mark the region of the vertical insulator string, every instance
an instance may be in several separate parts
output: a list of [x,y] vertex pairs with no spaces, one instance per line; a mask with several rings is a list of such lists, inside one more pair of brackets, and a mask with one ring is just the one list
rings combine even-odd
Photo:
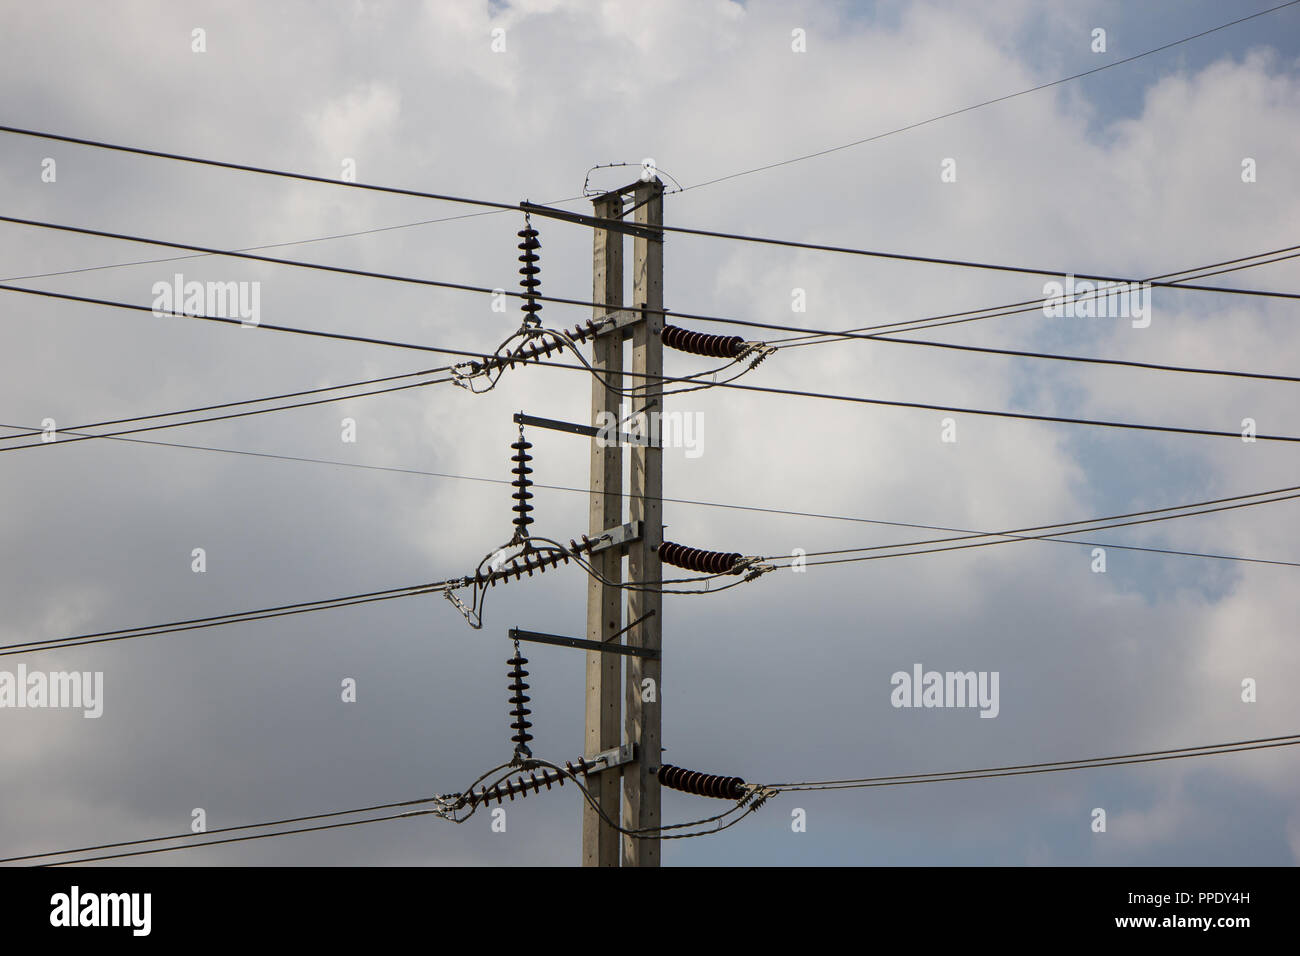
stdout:
[[515,743],[514,756],[516,761],[530,758],[532,754],[527,744],[534,737],[529,731],[532,725],[528,717],[531,712],[525,705],[532,699],[524,693],[531,686],[524,681],[529,672],[523,669],[528,660],[520,654],[519,641],[514,640],[514,656],[508,660],[511,694],[509,701],[512,706],[510,715],[513,719],[510,726],[515,732],[510,739]]
[[525,314],[523,322],[524,327],[541,328],[541,320],[537,314],[543,307],[535,300],[541,283],[537,277],[540,273],[538,250],[541,246],[537,230],[532,227],[530,215],[525,212],[525,227],[516,234],[522,241],[517,245],[521,253],[517,259],[522,263],[519,272],[521,277],[520,283],[524,290],[524,302],[521,308]]
[[527,452],[533,445],[524,438],[523,426],[519,425],[519,439],[510,445],[514,453],[511,459],[514,463],[512,471],[515,477],[511,483],[515,490],[511,495],[515,502],[512,509],[516,516],[512,519],[516,529],[515,540],[527,540],[529,536],[528,526],[534,521],[531,515],[533,508],[531,501],[533,495],[530,489],[532,482],[529,476],[533,471],[527,464],[533,459]]

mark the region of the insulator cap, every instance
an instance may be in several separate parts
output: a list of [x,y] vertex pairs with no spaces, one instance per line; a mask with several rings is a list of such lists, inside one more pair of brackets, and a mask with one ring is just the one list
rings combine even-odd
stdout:
[[721,799],[740,800],[745,794],[743,778],[704,774],[671,765],[663,765],[658,769],[657,778],[662,786],[697,795]]
[[662,331],[662,342],[665,347],[690,353],[719,358],[736,358],[744,349],[744,340],[739,336],[726,336],[692,331],[666,324]]
[[663,563],[702,573],[717,574],[730,573],[743,556],[739,553],[724,553],[692,548],[673,542],[664,541],[658,549],[659,557]]

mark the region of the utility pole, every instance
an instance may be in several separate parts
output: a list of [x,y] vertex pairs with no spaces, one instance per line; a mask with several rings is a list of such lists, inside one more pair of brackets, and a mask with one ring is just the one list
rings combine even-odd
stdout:
[[[620,745],[620,662],[618,654],[589,650],[586,655],[585,754],[600,753]],[[622,447],[593,437],[591,447],[589,525],[592,536],[622,525]],[[587,605],[587,638],[602,643],[617,641],[621,628],[622,555],[615,547],[592,557],[593,566],[610,584],[589,577]],[[606,381],[593,377],[591,423],[619,416],[623,365],[623,328],[614,328],[594,337],[592,365]],[[594,310],[594,320],[619,309],[623,301],[623,233],[599,228],[594,230],[593,301],[606,306]],[[619,834],[584,800],[582,811],[582,850],[584,866],[619,866]],[[612,770],[596,775],[592,795],[602,812],[615,822],[620,819],[620,775]],[[624,204],[621,191],[595,198],[594,216],[620,220]]]
[[[650,424],[661,422],[663,382],[663,244],[661,231],[653,238],[638,234],[634,237],[633,307],[645,310],[633,329],[632,416],[641,415],[638,430],[642,441],[631,448],[629,497],[630,521],[641,523],[641,536],[629,546],[629,584],[645,590],[627,590],[628,645],[662,651],[662,611],[660,546],[663,542],[661,429]],[[661,762],[661,657],[657,652],[653,657],[631,656],[627,658],[626,703],[626,743],[635,748],[635,761],[623,767],[623,826],[631,830],[660,826],[660,784],[656,774]],[[633,192],[636,223],[656,229],[662,226],[663,183],[656,177],[638,184]],[[622,859],[625,866],[660,866],[660,837],[640,839],[624,835]]]
[[[511,628],[510,639],[583,649],[586,653],[584,753],[577,764],[535,774],[540,763],[519,759],[529,726],[521,675],[512,672],[518,779],[494,784],[471,795],[478,803],[531,792],[581,773],[587,780],[582,819],[583,866],[660,866],[661,785],[706,797],[738,801],[731,814],[752,800],[748,813],[774,792],[745,784],[741,778],[696,772],[661,763],[663,564],[709,575],[744,574],[746,582],[773,568],[756,558],[689,547],[663,539],[663,348],[755,365],[772,350],[762,343],[744,342],[739,336],[711,335],[666,325],[663,303],[663,182],[645,175],[639,182],[593,197],[593,218],[546,208],[546,214],[593,226],[593,318],[570,335],[525,322],[520,334],[552,338],[474,364],[475,373],[539,359],[560,343],[592,342],[592,425],[516,413],[522,440],[516,444],[516,537],[530,546],[506,568],[475,572],[473,609],[450,597],[474,626],[483,586],[576,558],[589,570],[586,639]],[[591,438],[589,532],[566,548],[548,540],[538,550],[527,535],[527,471],[522,430],[527,424]],[[527,226],[520,234],[527,313],[534,311],[536,231]],[[633,236],[632,307],[624,308],[623,235]],[[623,445],[630,447],[628,522],[623,521]],[[625,369],[624,340],[632,339],[632,368]],[[622,417],[623,394],[631,398],[630,414]],[[626,716],[620,740],[621,701],[626,700]],[[626,591],[627,625],[623,625],[622,592]],[[627,582],[622,573],[622,556],[628,556]]]

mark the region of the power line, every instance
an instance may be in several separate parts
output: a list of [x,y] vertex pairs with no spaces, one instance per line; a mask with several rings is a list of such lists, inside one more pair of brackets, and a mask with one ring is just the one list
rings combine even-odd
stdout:
[[[681,191],[698,188],[768,169],[786,165],[866,143],[989,105],[1090,75],[1210,34],[1291,5],[1285,4],[1233,21],[1147,52],[1049,83],[983,102],[861,140],[787,160],[731,174],[676,190]],[[503,208],[344,233],[328,236],[241,248],[237,251],[246,252],[353,237],[497,213],[515,208],[502,203]],[[146,264],[156,264],[199,256],[184,256],[111,264],[45,273],[3,278],[0,282],[6,282],[57,276]],[[83,145],[137,152],[129,147],[121,147],[89,140],[81,140],[6,126],[3,131],[22,135],[58,139]],[[145,155],[207,163],[195,158],[142,150]],[[587,197],[577,196],[548,201],[545,205],[560,205]],[[353,185],[330,179],[316,178],[316,181],[334,184]],[[253,167],[233,166],[235,168],[269,172]],[[303,178],[293,174],[283,173],[294,178]]]
[[979,261],[886,252],[861,248],[824,244],[676,226],[664,225],[663,230],[668,232],[791,248],[935,265],[1038,276],[1061,277],[1072,275],[1077,279],[1123,285],[1149,285],[1153,287],[1288,299],[1300,299],[1300,293],[1266,290],[1246,289],[1162,281],[1144,281],[1136,278],[1062,270],[1000,264]]
[[[285,455],[211,446],[128,438],[115,438],[111,440],[183,449],[411,475],[505,485],[512,483],[505,479],[369,464],[339,460]],[[774,515],[860,523],[957,533],[974,537],[1005,536],[1016,532],[986,532],[965,528],[825,513],[662,496],[654,498],[660,502]],[[1034,537],[1026,540],[1088,546],[1102,546],[1113,549],[1250,563],[1291,566],[1297,563],[1278,560],[1107,543],[1089,542],[1050,537]],[[1188,508],[1300,490],[1300,485],[1286,488],[1116,516],[1122,517]],[[614,495],[613,491],[600,491],[580,487],[541,483],[532,483],[536,489],[570,492],[586,495],[595,494]],[[1098,518],[1038,527],[1051,528],[1093,523],[1111,519]],[[900,543],[881,547],[903,548],[930,541]],[[19,428],[24,426],[0,423],[1,428]]]
[[[907,408],[1032,421],[1240,439],[1241,433],[1206,429],[1044,415],[890,400],[767,386],[757,386],[726,381],[710,383],[709,387],[727,388],[755,392],[891,407]],[[451,349],[260,323],[257,328],[396,347],[473,357],[483,354]],[[55,292],[0,285],[1,290],[97,305],[152,312],[152,307]],[[696,384],[694,378],[622,371],[623,377],[652,378],[657,381]],[[239,319],[166,312],[166,315],[241,325]],[[543,360],[532,363],[542,366],[589,372],[586,366]],[[1256,441],[1300,442],[1300,437],[1257,433]]]
[[[390,281],[485,294],[525,298],[524,293],[511,290],[499,290],[488,287],[331,265],[230,250],[122,233],[0,215],[0,222],[128,242],[132,242],[190,251],[207,256],[217,256],[275,265],[293,267],[349,276]],[[540,295],[535,298],[551,301],[565,301],[546,299]],[[574,304],[589,305],[593,303],[578,302]]]
[[[301,408],[424,387],[453,381],[449,376],[366,391],[275,406],[268,408],[246,410],[201,418],[138,427],[109,432],[88,434],[72,428],[58,430],[60,435],[69,433],[75,437],[49,442],[38,441],[20,445],[0,446],[0,452],[10,452],[62,443],[67,444],[93,439],[108,438],[204,423],[229,420],[269,413]],[[266,399],[255,399],[250,402],[264,401]],[[92,426],[77,426],[77,428],[96,427]],[[7,438],[18,436],[3,436]]]
[[204,841],[197,841],[169,847],[154,848],[92,857],[58,861],[47,865],[56,866],[72,865],[139,856],[207,846],[234,843],[301,833],[325,831],[368,823],[380,822],[424,815],[437,814],[435,810],[410,810],[404,812],[352,821],[343,821],[306,827]]
[[[461,283],[344,267],[217,248],[72,225],[0,215],[0,222],[109,239],[153,245],[209,255],[227,257],[351,276],[414,284],[483,294],[498,295],[590,308],[604,306],[591,300],[533,294]],[[1123,284],[1135,284],[1177,289],[1290,299],[1300,299],[1300,293],[1189,284],[1183,281],[1146,280],[1055,270],[875,251],[866,249],[818,244],[665,225],[662,230],[687,234],[803,249],[843,253],[878,258],[1032,275],[1057,277],[1072,274],[1078,279]],[[593,225],[622,223],[618,220],[609,220],[566,214],[592,220]],[[684,312],[673,314],[683,318],[702,319],[706,317]],[[530,211],[539,211],[547,207],[530,206]]]
[[[0,284],[0,290],[60,300],[145,312],[158,317],[173,317],[244,326],[241,319],[180,312],[168,310],[156,310],[151,306],[57,292]],[[295,327],[282,326],[260,322],[251,328],[368,344],[445,354],[468,358],[482,358],[482,353],[457,350],[405,342]]]
[[[430,815],[461,824],[492,799],[491,790],[498,788],[495,783],[492,788],[480,789],[467,815],[457,818],[449,805],[451,794],[355,809],[300,816],[259,823],[217,828],[201,832],[116,842],[59,851],[51,851],[0,859],[0,863],[22,862],[87,852],[179,840],[189,841],[172,846],[152,848],[77,859],[51,861],[40,866],[61,866],[123,858],[308,832],[314,832],[375,822]],[[768,798],[754,799],[751,793],[724,812],[702,819],[650,828],[657,838],[661,831],[682,830],[715,822],[743,810],[737,819],[714,829],[661,837],[665,839],[682,839],[708,835],[725,830],[758,809]],[[217,834],[321,820],[404,807],[421,807],[430,803],[437,804],[431,808],[412,809],[382,816],[212,840],[196,839]],[[604,816],[589,789],[572,769],[571,763],[565,767],[535,759],[532,764],[555,770],[555,776],[544,775],[543,781],[519,779],[523,786],[519,791],[526,797],[529,786],[536,790],[548,779],[570,779],[588,804],[594,806]],[[501,770],[507,770],[506,778],[519,771],[513,764],[504,764],[480,776],[468,790],[458,795],[462,800],[468,797],[479,783]],[[637,838],[647,838],[646,830],[629,829],[606,817],[607,821],[621,833]]]
[[[169,417],[298,397],[435,374],[450,368],[445,366],[439,368],[422,370],[375,378],[337,385],[302,390],[257,398],[200,406],[168,412],[82,424],[58,429],[62,432],[75,434],[86,429],[145,421],[157,418]],[[42,429],[31,429],[10,435],[0,435],[0,442],[21,438],[43,435]],[[335,400],[344,400],[354,396],[343,396]],[[103,435],[94,435],[89,437],[115,437]],[[175,425],[192,424],[192,422],[175,423]]]
[[[898,401],[769,386],[746,385],[734,382],[719,382],[709,386],[754,392],[837,401],[851,403],[947,412],[1032,421],[1216,437],[1242,439],[1240,432],[1078,418],[939,405],[926,403]],[[1300,442],[1300,437],[1256,434],[1256,440]],[[547,367],[586,370],[583,366],[544,360],[535,363]],[[686,382],[690,379],[670,376],[652,376],[658,380],[669,382]],[[620,374],[625,377],[647,377],[632,371],[623,370]]]
[[784,166],[858,146],[914,129],[991,105],[1060,85],[1134,61],[1192,41],[1293,5],[1300,0],[1292,1],[1240,18],[1126,58],[1046,83],[987,100],[852,142],[722,176],[683,188],[682,192],[700,188],[763,171]]
[[[248,611],[232,612],[220,615],[78,635],[64,639],[48,639],[0,646],[0,657],[159,635],[267,619],[443,591],[466,582],[462,577],[443,581]],[[1292,493],[1254,501],[1241,500],[1275,494],[1265,492],[1102,518],[1081,520],[1012,531],[969,535],[968,537],[995,537],[999,539],[950,547],[807,562],[808,566],[855,562],[1005,544],[1023,540],[1055,539],[1054,535],[1025,536],[1020,531],[1061,528],[1082,524],[1099,526],[1079,530],[1096,531],[1236,509],[1300,498],[1300,485]],[[808,556],[831,555],[963,540],[958,538],[812,553]],[[1175,510],[1183,512],[1117,523],[1116,518],[1149,515]],[[1263,559],[1236,559],[1272,564],[1300,566],[1298,562],[1271,561]],[[1183,552],[1196,557],[1227,557]],[[1129,546],[1128,550],[1158,550]],[[1067,542],[1074,544],[1093,544],[1089,542]],[[669,593],[707,593],[703,592],[664,592]]]
[[[880,545],[811,553],[805,556],[827,556],[912,547],[917,545],[961,541],[976,537],[994,537],[1000,540],[994,540],[913,551],[893,551],[889,553],[808,562],[803,566],[814,566],[865,561],[982,547],[1019,541],[1047,539],[1060,540],[1056,535],[1074,532],[1062,532],[1028,535],[1017,532],[1007,532],[1002,534],[990,535],[973,534],[956,538],[936,539],[892,545]],[[1266,499],[1135,520],[1103,524],[1078,530],[1085,533],[1233,510],[1300,498],[1300,492]],[[1244,560],[1255,563],[1300,567],[1300,562],[1293,562],[1253,558]],[[1163,553],[1202,557],[1222,557],[1231,561],[1235,558],[1188,552],[1167,551]],[[1071,540],[1066,543],[1100,547],[1113,547],[1102,543]],[[1133,546],[1116,546],[1125,550],[1136,550]],[[1071,524],[1093,524],[1096,522],[1075,522]],[[1142,549],[1158,552],[1163,549]],[[1058,526],[1043,526],[1050,529]],[[1102,522],[1109,519],[1095,519]]]
[[11,126],[0,126],[0,132],[143,156],[231,170],[375,192],[507,210],[518,210],[520,205],[403,188],[349,181],[246,164],[131,146]]
[[[507,210],[494,209],[485,211],[371,228],[326,236],[244,247],[234,250],[238,252],[253,252],[362,236],[484,216],[496,215]],[[10,282],[69,275],[142,265],[157,264],[208,257],[209,253],[199,253],[191,255],[167,257],[107,264],[42,273],[0,278],[0,282]],[[585,197],[579,196],[549,201],[546,205],[562,205]]]
[[1226,743],[1067,761],[1060,761],[956,771],[794,783],[767,785],[772,789],[784,792],[807,790],[851,789],[933,782],[941,782],[1075,770],[1138,763],[1145,763],[1296,745],[1300,743],[1300,733]]
[[[1227,743],[1102,757],[978,769],[862,778],[767,785],[766,789],[785,792],[855,789],[967,780],[1102,768],[1285,747],[1300,744],[1300,733]],[[0,863],[13,863],[176,840],[190,841],[179,845],[52,862],[45,865],[62,866],[301,833],[317,831],[424,815],[437,815],[437,810],[419,809],[376,817],[213,840],[200,840],[196,837],[334,818],[403,807],[416,807],[436,801],[436,796],[421,799],[348,810],[293,817],[259,823],[213,829],[199,834],[191,833],[103,844],[58,851],[50,851],[0,859]]]
[[[1300,492],[1300,485],[1268,491],[1231,496],[1174,506],[1168,506],[1089,519],[1085,519],[1018,528],[996,533],[970,533],[958,538],[942,538],[908,542],[904,546],[963,540],[970,537],[1009,536],[1028,532],[1070,528],[1079,525],[1085,525],[1157,515],[1167,515],[1172,512],[1232,503],[1237,503],[1273,495],[1288,495],[1293,492]],[[896,546],[876,546],[878,547],[844,549],[839,551],[814,552],[806,556],[838,554]],[[1250,502],[1254,504],[1267,502]],[[1090,529],[1076,529],[1081,531]]]
[[[173,840],[190,839],[200,836],[225,833],[327,819],[336,817],[416,806],[433,802],[437,797],[427,797],[421,799],[376,805],[359,808],[293,817],[259,823],[216,828],[197,833],[190,832],[159,837],[92,845],[56,851],[51,851],[0,858],[0,864],[23,862],[66,855],[127,847]],[[356,823],[373,821],[363,820]]]
[[[772,340],[768,342],[786,349],[819,342],[799,340],[820,338],[823,334],[835,341],[859,333],[892,330],[880,334],[891,335],[998,317],[1035,312],[1041,308],[1044,300],[1040,297],[979,309],[941,314],[913,320],[903,320],[835,332],[810,332],[783,339]],[[1180,270],[1151,277],[1142,281],[1157,279],[1171,279],[1177,276],[1188,278],[1201,278],[1254,268],[1293,258],[1290,254],[1300,246],[1289,246],[1270,251],[1218,262],[1196,268]],[[1092,299],[1100,297],[1104,291],[1077,298]],[[950,319],[961,321],[940,321]]]
[[[787,339],[768,340],[765,344],[785,349],[855,340],[866,340],[1007,356],[1136,368],[1161,371],[1277,381],[1300,382],[1300,377],[1277,374],[1143,362],[1138,361],[998,348],[895,337],[901,332],[916,331],[960,323],[937,321],[965,316],[965,322],[1041,311],[1043,300],[1028,300],[1007,305],[840,331],[806,329]],[[690,316],[698,320],[780,331],[795,331],[796,327],[746,320],[699,316]],[[1257,258],[1281,252],[1290,254],[1221,270],[1218,274],[1266,265],[1300,256],[1299,245],[1246,258]],[[1208,266],[1184,272],[1202,272]],[[1103,293],[1082,298],[1095,298]],[[885,330],[871,334],[873,329]]]
[[461,583],[461,578],[447,581],[423,584],[248,611],[235,612],[156,625],[147,625],[80,635],[68,638],[0,645],[0,657],[139,638],[293,615],[438,592]]
[[[932,321],[923,319],[892,323],[861,330],[823,330],[696,313],[667,310],[674,318],[798,333],[797,339],[826,336],[832,339],[867,339],[919,346],[1033,358],[1200,374],[1284,381],[1300,381],[1297,377],[1239,371],[1178,366],[1122,360],[992,348],[988,347],[892,337],[892,333],[864,334],[874,329]],[[269,264],[295,267],[344,275],[483,294],[525,298],[524,293],[497,288],[258,255],[243,251],[219,249],[129,234],[111,232],[0,215],[0,222],[188,250],[203,256],[224,256]],[[538,294],[532,297],[539,301],[590,308],[601,306],[593,301]],[[1041,300],[1027,300],[1011,306],[1037,303],[1028,307],[980,315],[980,319],[1037,311],[1041,306]],[[1189,285],[1186,281],[1133,280],[1171,288],[1224,290],[1220,287]],[[1223,271],[1236,271],[1300,256],[1296,253]],[[1291,252],[1300,246],[1293,246],[1247,258],[1256,258]],[[40,292],[0,284],[2,290]],[[1283,297],[1300,298],[1300,294],[1275,293]],[[982,312],[1009,307],[996,306],[976,311]],[[1248,290],[1249,294],[1275,294]],[[1183,272],[1200,272],[1209,266]],[[800,342],[796,344],[821,344],[816,342]],[[952,316],[936,316],[931,319],[948,318]],[[896,331],[909,331],[929,325]],[[971,313],[954,313],[957,317]]]

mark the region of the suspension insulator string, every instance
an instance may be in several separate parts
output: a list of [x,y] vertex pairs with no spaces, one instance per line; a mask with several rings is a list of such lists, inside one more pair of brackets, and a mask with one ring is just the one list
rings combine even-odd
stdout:
[[550,790],[553,784],[562,787],[567,776],[576,778],[580,775],[587,776],[595,765],[584,758],[578,758],[576,767],[573,761],[567,761],[565,767],[568,773],[542,768],[540,775],[534,771],[528,771],[526,776],[520,774],[516,779],[503,781],[491,786],[469,791],[464,796],[464,802],[472,807],[495,800],[499,804],[508,798],[513,801],[515,793],[523,798],[530,792],[538,793],[543,785]]
[[513,763],[518,764],[531,757],[531,752],[527,744],[534,737],[529,731],[533,723],[527,718],[531,712],[525,705],[532,699],[525,694],[530,685],[524,681],[529,672],[523,669],[528,660],[521,655],[517,638],[514,642],[514,656],[508,660],[510,682],[508,686],[511,693],[509,701],[512,706],[510,713],[513,720],[510,726],[514,733],[511,738],[515,745]]
[[525,211],[525,228],[516,233],[521,241],[517,246],[521,253],[518,258],[521,265],[519,272],[521,277],[520,284],[524,290],[524,301],[521,308],[524,313],[523,326],[527,328],[541,328],[541,321],[537,313],[541,312],[542,306],[536,299],[540,283],[538,276],[541,270],[537,264],[539,260],[537,252],[541,245],[537,230],[532,227],[530,215]]
[[530,476],[533,470],[527,464],[533,459],[527,452],[533,445],[525,439],[522,424],[520,424],[518,441],[511,444],[514,454],[511,459],[514,463],[512,471],[515,477],[511,483],[515,490],[511,495],[515,502],[512,509],[516,516],[512,519],[515,528],[514,542],[527,541],[529,537],[528,527],[533,521],[531,514],[533,508]]

